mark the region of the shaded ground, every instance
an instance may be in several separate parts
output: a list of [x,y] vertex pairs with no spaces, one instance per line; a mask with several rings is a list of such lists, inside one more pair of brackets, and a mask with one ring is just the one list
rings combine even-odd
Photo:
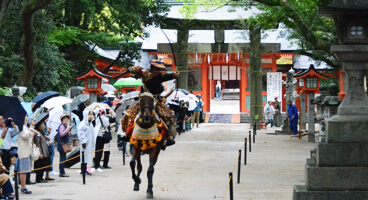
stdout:
[[[155,168],[154,181],[154,193],[155,199],[171,200],[188,199],[222,199],[228,183],[228,173],[232,171],[237,160],[238,150],[244,146],[244,137],[248,136],[248,124],[201,124],[200,127],[177,137],[177,144],[162,152]],[[292,139],[288,136],[265,135],[265,131],[260,131],[256,138],[256,143],[252,145],[252,152],[248,154],[248,165],[244,166],[242,159],[241,183],[236,185],[236,169],[234,175],[234,199],[258,199],[263,200],[270,199],[292,199],[293,185],[304,183],[304,166],[310,150],[315,146],[307,143],[306,137],[301,140]],[[99,173],[95,172],[92,176],[87,176],[87,185],[82,185],[82,178],[77,167],[67,170],[70,178],[62,178],[56,177],[55,181],[44,184],[39,184],[27,186],[34,193],[31,195],[21,195],[19,199],[64,199],[97,199],[145,199],[145,193],[147,185],[146,171],[148,166],[148,156],[143,154],[143,167],[141,191],[133,192],[133,182],[128,160],[124,167],[122,163],[122,153],[113,145],[112,150],[111,163],[112,169]],[[226,199],[230,199],[227,192]],[[274,128],[266,131],[274,131]]]

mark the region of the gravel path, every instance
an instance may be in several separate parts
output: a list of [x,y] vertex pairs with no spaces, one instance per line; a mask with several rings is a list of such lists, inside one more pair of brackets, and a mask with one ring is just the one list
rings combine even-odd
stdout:
[[[196,128],[177,137],[177,144],[160,153],[153,179],[154,185],[153,189],[155,199],[170,200],[192,200],[223,199],[227,187],[229,174],[233,169],[237,160],[238,150],[244,147],[244,138],[248,136],[249,124],[201,124],[200,128]],[[241,184],[236,184],[236,168],[234,174],[234,199],[258,200],[292,199],[293,184],[304,184],[304,166],[311,150],[316,145],[307,143],[307,138],[300,139],[292,139],[288,136],[267,135],[264,130],[257,133],[256,144],[252,144],[252,152],[248,154],[248,165],[244,166],[242,159]],[[27,188],[33,191],[32,195],[21,194],[20,199],[39,200],[47,200],[52,199],[68,200],[87,199],[91,200],[120,199],[146,199],[145,193],[147,186],[146,172],[148,167],[148,155],[142,155],[143,166],[141,190],[137,192],[133,192],[133,182],[129,165],[130,156],[126,162],[126,166],[122,165],[122,153],[117,150],[115,141],[111,151],[110,165],[113,169],[108,169],[101,173],[95,172],[92,176],[88,176],[86,185],[82,185],[82,178],[79,172],[79,164],[70,169],[66,170],[70,177],[66,178],[55,177],[55,181],[44,184],[31,185]],[[224,199],[229,199],[229,192]],[[267,131],[272,133],[275,128]]]

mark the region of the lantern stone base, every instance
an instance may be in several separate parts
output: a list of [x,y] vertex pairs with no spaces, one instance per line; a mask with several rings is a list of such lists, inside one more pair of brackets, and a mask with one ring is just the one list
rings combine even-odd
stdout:
[[368,198],[368,191],[350,191],[346,190],[340,191],[311,191],[307,190],[305,186],[300,185],[296,185],[294,188],[294,192],[293,197],[294,200],[363,200]]
[[316,150],[311,150],[311,158],[307,160],[305,171],[305,186],[295,186],[293,200],[310,200],[314,199],[323,200],[359,200],[368,199],[368,140],[366,132],[368,129],[368,117],[364,116],[340,116],[338,115],[331,118],[326,121],[327,130],[326,133],[326,141],[318,141]]

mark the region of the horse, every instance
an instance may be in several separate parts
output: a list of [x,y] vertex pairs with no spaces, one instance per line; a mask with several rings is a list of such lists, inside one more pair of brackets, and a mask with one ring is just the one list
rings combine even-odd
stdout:
[[[167,129],[165,123],[161,120],[157,114],[154,109],[154,98],[152,94],[147,92],[145,92],[140,95],[139,102],[139,111],[132,124],[132,134],[130,138],[130,143],[133,144],[132,158],[130,162],[130,166],[132,171],[132,179],[134,180],[134,184],[133,191],[139,191],[139,186],[141,182],[140,175],[142,171],[141,154],[143,152],[149,155],[149,167],[147,172],[148,182],[148,187],[146,193],[148,199],[153,198],[153,181],[154,167],[157,161],[161,148],[162,142],[161,142]],[[135,168],[137,162],[137,175],[135,172]]]

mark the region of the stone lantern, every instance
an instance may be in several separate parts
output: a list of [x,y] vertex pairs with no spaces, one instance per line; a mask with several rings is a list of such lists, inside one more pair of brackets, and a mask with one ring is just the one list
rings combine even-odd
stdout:
[[364,0],[335,0],[330,3],[319,7],[319,12],[324,16],[333,18],[337,26],[338,32],[339,45],[332,45],[331,50],[339,60],[348,77],[348,87],[346,95],[339,107],[336,115],[326,120],[326,140],[317,143],[317,147],[315,155],[308,159],[306,166],[306,176],[305,185],[301,186],[295,186],[293,198],[299,200],[310,200],[314,199],[323,200],[330,200],[334,199],[345,200],[360,200],[368,198],[368,136],[367,132],[368,128],[368,99],[364,89],[364,77],[367,73],[368,69],[368,39],[367,35],[368,25],[368,1]]
[[94,67],[92,67],[89,71],[81,75],[76,78],[78,80],[84,80],[84,87],[85,85],[83,92],[85,94],[90,94],[90,101],[92,102],[96,102],[97,100],[97,96],[95,95],[100,95],[105,93],[101,87],[103,77],[104,78],[110,78],[112,77],[104,74]]

